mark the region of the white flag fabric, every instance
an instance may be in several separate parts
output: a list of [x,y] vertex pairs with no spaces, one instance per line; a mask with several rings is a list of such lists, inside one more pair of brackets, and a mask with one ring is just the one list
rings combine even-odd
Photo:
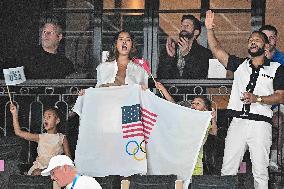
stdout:
[[92,176],[98,176],[117,175],[128,176],[139,173],[146,174],[147,170],[147,166],[143,131],[139,117],[139,100],[140,86],[136,85],[134,86],[99,88],[90,88],[85,90],[85,95],[78,97],[73,110],[80,116],[80,122],[78,139],[75,154],[75,163],[80,173],[86,174]]
[[175,104],[158,97],[149,91],[147,91],[141,95],[141,103],[144,109],[146,109],[150,112],[157,114],[156,123],[153,127],[146,146],[147,152],[148,170],[147,174],[154,175],[166,175],[173,174],[178,176],[178,179],[185,180],[189,180],[191,177],[195,166],[201,145],[203,145],[203,140],[206,134],[211,118],[211,113],[208,111],[198,111]]
[[13,68],[3,69],[3,72],[5,80],[6,85],[15,85],[25,82],[26,80],[24,72],[24,67],[22,66],[20,67]]
[[144,91],[138,84],[133,86],[126,86],[102,88],[90,88],[85,90],[85,95],[78,97],[73,110],[80,116],[79,134],[75,154],[75,163],[80,173],[86,174],[92,176],[120,175],[127,176],[140,173],[145,174],[164,175],[173,174],[178,175],[178,178],[185,180],[191,178],[197,159],[199,151],[206,133],[211,117],[210,112],[206,112],[196,111],[167,101],[158,97],[148,90]]

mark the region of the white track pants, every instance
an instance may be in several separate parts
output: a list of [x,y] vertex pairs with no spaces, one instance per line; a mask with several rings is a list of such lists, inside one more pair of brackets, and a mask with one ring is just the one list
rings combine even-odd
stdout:
[[223,175],[236,175],[238,171],[239,165],[248,146],[249,148],[250,156],[252,164],[252,170],[254,178],[254,185],[255,189],[268,189],[268,182],[269,178],[268,173],[269,157],[270,147],[272,143],[272,133],[271,124],[263,121],[256,121],[238,118],[233,118],[229,128],[225,142],[225,146],[223,162],[221,173]]

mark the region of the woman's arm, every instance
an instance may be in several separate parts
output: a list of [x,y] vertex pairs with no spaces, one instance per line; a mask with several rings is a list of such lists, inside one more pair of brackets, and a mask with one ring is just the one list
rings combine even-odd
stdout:
[[29,132],[23,131],[21,130],[18,119],[18,111],[16,107],[12,102],[10,105],[10,112],[12,113],[13,121],[13,125],[15,134],[20,137],[25,139],[25,140],[37,142],[39,141],[39,134],[34,134]]

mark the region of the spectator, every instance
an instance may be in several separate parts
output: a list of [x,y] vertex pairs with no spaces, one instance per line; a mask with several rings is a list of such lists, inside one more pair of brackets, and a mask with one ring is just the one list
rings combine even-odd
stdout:
[[276,28],[273,26],[269,25],[265,25],[261,27],[259,31],[265,33],[269,40],[269,47],[267,51],[266,52],[266,57],[272,60],[273,61],[278,62],[282,65],[284,66],[284,53],[279,51],[276,47],[277,43],[277,36],[278,32]]
[[41,45],[36,47],[35,49],[29,49],[25,51],[20,54],[16,61],[18,66],[24,66],[25,75],[27,79],[63,79],[67,76],[74,72],[73,63],[64,55],[58,51],[59,44],[63,37],[62,28],[56,19],[52,18],[47,18],[40,29],[41,33]]
[[270,45],[267,36],[263,33],[259,31],[253,31],[248,40],[248,51],[251,57],[246,59],[242,62],[238,61],[232,61],[236,58],[229,55],[222,49],[214,34],[214,14],[209,10],[206,14],[205,25],[207,29],[208,40],[209,46],[213,53],[223,65],[227,69],[234,72],[234,79],[229,102],[227,109],[231,117],[233,118],[229,127],[226,138],[223,162],[221,173],[223,175],[236,175],[244,154],[247,147],[249,147],[250,155],[252,163],[252,170],[254,178],[254,185],[255,189],[268,189],[268,176],[269,154],[272,141],[271,120],[272,115],[271,104],[284,103],[284,67],[280,64],[276,62],[272,62],[265,57],[265,50]]
[[102,189],[102,188],[98,182],[94,178],[87,176],[81,176],[77,171],[72,161],[68,156],[62,155],[57,155],[50,159],[47,169],[46,169],[41,172],[42,176],[48,176],[50,175],[52,180],[56,181],[60,187],[65,187],[66,185],[66,189]]
[[181,30],[179,34],[179,39],[176,41],[170,37],[167,38],[166,49],[166,53],[161,53],[160,64],[159,62],[157,73],[157,77],[161,79],[206,79],[208,74],[209,61],[212,57],[212,54],[210,50],[198,44],[196,39],[197,39],[201,32],[201,25],[199,20],[192,15],[183,15],[181,21]]
[[56,108],[49,108],[44,111],[44,128],[47,133],[40,134],[27,132],[26,131],[22,131],[18,120],[18,112],[17,108],[14,104],[10,104],[10,111],[12,114],[14,131],[16,135],[24,139],[29,141],[33,141],[38,143],[38,149],[37,147],[38,156],[36,160],[33,165],[28,172],[29,175],[40,175],[41,169],[46,168],[51,157],[60,154],[64,153],[70,157],[70,154],[68,142],[65,136],[61,133],[57,133],[58,128],[61,120],[60,119],[59,110]]
[[129,32],[125,31],[120,31],[115,35],[114,40],[114,44],[113,51],[111,51],[109,56],[107,62],[103,62],[97,66],[97,87],[102,87],[122,85],[129,84],[139,84],[144,86],[148,86],[148,75],[146,71],[140,66],[132,62],[132,58],[135,56],[136,50],[134,42],[134,37]]

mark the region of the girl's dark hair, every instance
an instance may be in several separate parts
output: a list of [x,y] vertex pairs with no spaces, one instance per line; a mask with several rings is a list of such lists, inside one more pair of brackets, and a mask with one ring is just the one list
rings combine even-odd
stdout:
[[62,133],[65,134],[66,132],[65,128],[66,130],[65,123],[63,114],[59,109],[59,108],[51,106],[52,107],[49,107],[45,108],[44,112],[48,111],[52,111],[60,120],[60,121],[57,125],[57,127],[56,125],[57,131],[58,133]]
[[204,102],[204,104],[206,108],[208,111],[212,111],[212,102],[205,96],[197,96],[194,98],[199,98],[203,100]]
[[118,38],[121,33],[128,33],[132,41],[132,45],[131,50],[129,56],[130,61],[132,58],[137,56],[136,42],[135,42],[133,34],[131,32],[124,30],[122,30],[115,34],[115,35],[113,39],[113,43],[112,48],[107,59],[107,62],[109,62],[113,61],[117,59],[119,55],[117,50],[116,45]]

